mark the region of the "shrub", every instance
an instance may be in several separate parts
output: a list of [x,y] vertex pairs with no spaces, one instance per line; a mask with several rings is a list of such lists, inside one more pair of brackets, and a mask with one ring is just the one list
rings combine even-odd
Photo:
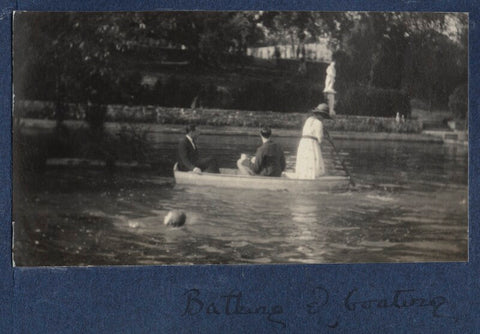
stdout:
[[421,121],[409,119],[402,122],[398,122],[393,118],[376,117],[354,116],[341,116],[336,118],[333,120],[328,120],[324,121],[327,128],[332,131],[364,132],[374,132],[397,133],[420,133],[424,127]]
[[[202,99],[202,102],[205,102],[205,89],[202,90],[202,87],[199,82],[195,80],[191,81],[184,80],[174,75],[170,75],[164,84],[159,79],[152,90],[145,86],[142,91],[144,98],[137,104],[154,104],[169,107],[183,107],[185,108],[190,107],[195,97]],[[206,104],[210,103],[209,99]],[[207,88],[211,90],[211,87]],[[207,97],[211,99],[211,96]]]
[[103,130],[104,124],[106,120],[107,109],[106,105],[95,104],[89,103],[85,111],[85,119],[89,126],[92,131],[97,132],[102,132]]
[[131,72],[133,73],[128,73],[121,77],[117,84],[112,83],[114,86],[114,96],[112,96],[112,101],[121,101],[126,104],[132,103],[137,104],[141,102],[144,99],[148,98],[144,93],[149,90],[147,86],[142,84],[142,75],[138,72]]
[[298,82],[288,82],[278,83],[270,81],[253,80],[249,80],[242,85],[234,94],[233,101],[231,108],[234,109],[284,112],[303,112],[308,110],[323,101],[323,95],[320,87]]
[[397,113],[406,117],[410,116],[411,111],[409,98],[407,94],[401,91],[392,89],[386,89],[371,87],[358,86],[347,89],[344,96],[340,97],[336,109],[341,114],[364,116],[389,117],[395,117]]
[[259,80],[251,80],[245,84],[237,90],[236,95],[234,99],[234,107],[239,109],[248,110],[253,110],[255,107],[259,110],[267,110],[272,103],[271,99],[273,94],[274,88],[273,84],[270,82],[266,82]]
[[468,85],[462,85],[457,87],[449,97],[448,105],[450,110],[457,118],[461,119],[465,119],[468,111]]
[[178,98],[180,91],[180,82],[176,77],[172,75],[167,80],[162,90],[163,104],[165,106],[176,106]]

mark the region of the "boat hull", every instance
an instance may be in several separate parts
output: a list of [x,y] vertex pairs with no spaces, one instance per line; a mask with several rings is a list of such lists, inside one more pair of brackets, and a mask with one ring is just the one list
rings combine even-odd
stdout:
[[228,188],[233,188],[257,190],[266,190],[281,191],[285,190],[294,192],[317,191],[345,191],[349,189],[350,181],[348,176],[325,176],[312,180],[299,179],[293,178],[293,174],[289,173],[285,173],[280,177],[270,177],[258,176],[240,175],[236,174],[236,170],[230,169],[221,169],[221,174],[215,174],[207,173],[197,174],[190,172],[184,172],[174,169],[175,182],[180,185],[201,186]]

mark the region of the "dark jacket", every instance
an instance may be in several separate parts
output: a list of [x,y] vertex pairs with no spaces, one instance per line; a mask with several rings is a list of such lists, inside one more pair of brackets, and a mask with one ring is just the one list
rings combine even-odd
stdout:
[[198,161],[199,157],[198,149],[194,148],[189,140],[186,136],[181,139],[178,145],[177,156],[177,160],[178,164],[177,166],[180,171],[191,171],[195,168]]
[[268,139],[263,145],[258,148],[256,154],[255,163],[250,167],[255,174],[265,176],[280,176],[285,169],[286,164],[284,155],[283,150],[280,145]]

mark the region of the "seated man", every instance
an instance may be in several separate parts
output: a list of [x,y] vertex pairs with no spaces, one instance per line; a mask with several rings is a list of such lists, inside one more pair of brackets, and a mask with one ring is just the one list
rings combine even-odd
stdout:
[[203,171],[209,173],[219,173],[219,169],[216,161],[213,157],[208,157],[201,159],[199,157],[198,146],[197,148],[196,140],[199,134],[196,130],[195,125],[188,125],[186,128],[186,136],[180,140],[178,147],[178,155],[177,159],[178,163],[177,166],[179,171],[191,171],[195,173],[200,173]]
[[264,176],[272,176],[279,177],[285,169],[286,165],[284,153],[280,145],[274,142],[270,139],[271,135],[271,129],[267,127],[262,128],[260,133],[263,144],[258,148],[255,156],[247,167],[244,160],[240,159],[237,163],[240,174],[254,174]]

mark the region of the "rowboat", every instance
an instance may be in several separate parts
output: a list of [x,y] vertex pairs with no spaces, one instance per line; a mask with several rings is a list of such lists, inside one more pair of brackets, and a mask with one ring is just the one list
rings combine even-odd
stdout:
[[261,176],[239,175],[237,169],[220,168],[220,174],[206,173],[197,174],[190,172],[179,171],[175,163],[174,170],[174,176],[176,184],[192,186],[203,186],[227,188],[233,188],[259,190],[269,190],[278,191],[287,190],[293,192],[318,191],[344,191],[349,189],[350,179],[348,176],[322,176],[317,179],[296,179],[294,172],[284,172],[281,177],[267,177]]

